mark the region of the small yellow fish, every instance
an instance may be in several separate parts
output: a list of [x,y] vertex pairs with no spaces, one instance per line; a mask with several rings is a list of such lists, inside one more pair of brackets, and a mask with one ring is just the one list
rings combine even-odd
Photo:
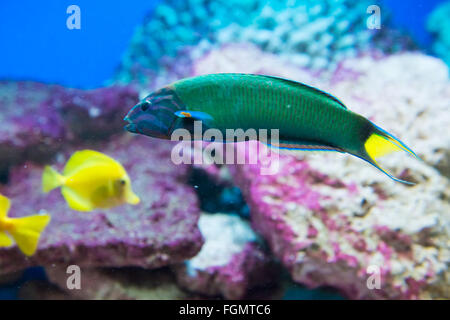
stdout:
[[140,202],[139,197],[132,191],[130,179],[126,171],[121,164],[108,156],[99,152],[88,150],[82,150],[74,153],[66,164],[62,175],[49,166],[45,167],[42,180],[42,189],[46,193],[56,188],[61,187],[62,194],[71,208],[78,211],[91,211],[96,208],[109,208],[127,203],[135,205]]
[[17,218],[10,218],[7,216],[10,206],[10,200],[4,196],[0,194],[0,247],[8,247],[12,245],[14,241],[9,237],[11,236],[17,244],[20,250],[27,256],[31,256],[35,253],[41,233],[50,221],[50,215],[46,214]]

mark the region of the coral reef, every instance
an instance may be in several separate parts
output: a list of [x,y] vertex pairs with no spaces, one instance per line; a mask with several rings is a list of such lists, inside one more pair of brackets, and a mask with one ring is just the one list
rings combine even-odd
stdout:
[[133,81],[140,83],[147,83],[157,71],[163,72],[186,59],[186,55],[190,55],[190,59],[194,60],[208,50],[221,44],[234,43],[252,43],[266,51],[279,54],[298,65],[314,69],[333,69],[338,61],[350,56],[354,56],[359,52],[375,48],[387,52],[411,48],[413,43],[406,37],[395,33],[383,21],[383,30],[369,30],[366,25],[367,9],[372,3],[368,1],[341,0],[335,1],[293,1],[289,2],[277,0],[267,1],[254,0],[244,1],[202,1],[194,0],[176,1],[168,0],[160,4],[156,9],[137,30],[125,55],[116,78],[119,82],[129,83]]
[[183,288],[210,296],[216,296],[220,295],[227,299],[241,299],[246,297],[253,288],[273,285],[277,280],[279,270],[266,251],[262,248],[257,236],[246,222],[237,216],[224,214],[202,214],[199,220],[199,228],[205,238],[205,242],[200,252],[194,257],[188,260],[182,265],[174,266],[178,282]]
[[231,73],[235,72],[257,74],[269,74],[287,78],[296,78],[308,83],[315,82],[318,75],[306,69],[302,69],[292,63],[284,61],[274,54],[264,52],[256,46],[251,44],[228,44],[215,49],[211,50],[199,58],[193,63],[191,71],[193,75],[200,75],[212,73]]
[[[449,137],[441,134],[449,127],[448,105],[450,86],[446,69],[440,60],[418,54],[403,54],[375,61],[370,57],[350,60],[340,66],[332,82],[325,86],[331,87],[334,94],[345,102],[349,108],[362,114],[391,131],[410,145],[425,162],[404,158],[400,153],[385,160],[385,164],[398,175],[418,184],[412,187],[393,182],[372,167],[352,156],[335,154],[280,155],[279,170],[276,175],[260,175],[260,165],[237,165],[232,168],[236,183],[243,191],[251,211],[252,226],[267,240],[273,252],[289,270],[294,280],[310,287],[327,286],[338,288],[348,297],[380,299],[385,298],[411,299],[426,298],[449,298],[448,270],[449,254],[448,243],[450,214],[449,195],[449,181],[433,168],[448,155]],[[381,289],[369,289],[366,283],[373,270],[380,270]]]
[[[424,164],[413,168],[416,175],[427,179],[413,188],[395,185],[392,181],[373,182],[356,173],[356,168],[365,171],[364,164],[353,163],[355,178],[341,175],[345,171],[344,159],[317,160],[309,157],[301,160],[291,156],[281,156],[279,172],[275,175],[260,176],[258,166],[236,166],[233,170],[236,182],[243,190],[251,210],[252,225],[268,242],[273,252],[290,271],[294,281],[313,287],[328,286],[338,288],[349,298],[393,298],[408,299],[415,298],[448,297],[446,278],[448,255],[447,238],[450,207],[447,200],[435,200],[447,196],[448,182]],[[369,290],[365,283],[370,275],[367,271],[371,265],[380,269],[382,282],[380,290]],[[328,165],[332,168],[325,174],[323,168]]]
[[427,20],[427,30],[434,35],[435,40],[432,46],[432,49],[435,54],[444,60],[446,64],[450,66],[450,22],[448,17],[450,16],[450,0],[438,6],[429,16]]
[[1,81],[0,86],[0,101],[2,108],[0,119],[3,125],[0,129],[0,173],[4,175],[9,166],[13,164],[18,164],[28,160],[41,163],[49,160],[66,145],[77,143],[82,140],[96,138],[104,138],[116,132],[120,132],[122,127],[122,116],[138,99],[138,93],[130,87],[122,87],[118,86],[85,91],[81,90],[64,88],[60,86],[29,82]]
[[[0,188],[0,193],[5,194],[12,199],[11,216],[21,216],[33,214],[40,210],[48,210],[53,219],[42,235],[37,253],[32,258],[25,258],[16,247],[4,248],[0,249],[0,273],[4,274],[35,265],[63,267],[76,263],[79,267],[136,266],[155,268],[180,262],[193,256],[200,250],[203,241],[197,226],[197,221],[200,214],[196,197],[192,188],[183,182],[187,179],[187,166],[173,166],[170,156],[171,145],[157,140],[131,136],[125,136],[114,139],[110,142],[101,146],[88,146],[110,155],[122,163],[131,177],[134,190],[143,200],[138,206],[125,205],[106,211],[98,210],[91,213],[81,213],[70,210],[58,190],[47,195],[41,194],[41,183],[42,167],[30,163],[12,169],[9,184]],[[58,155],[58,170],[62,167],[70,155],[68,152]]]

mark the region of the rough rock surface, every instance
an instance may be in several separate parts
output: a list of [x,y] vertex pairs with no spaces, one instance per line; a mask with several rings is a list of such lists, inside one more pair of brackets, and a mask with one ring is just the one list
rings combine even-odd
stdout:
[[[183,183],[187,175],[187,166],[174,166],[170,157],[171,145],[145,137],[126,135],[100,147],[91,145],[87,147],[106,153],[121,162],[127,170],[131,179],[134,191],[141,197],[141,202],[138,206],[125,205],[106,211],[99,210],[88,213],[75,212],[68,207],[58,189],[46,195],[41,193],[41,183],[42,167],[29,164],[12,169],[9,185],[0,188],[0,192],[11,198],[12,203],[11,216],[21,216],[34,214],[42,210],[48,211],[53,219],[42,235],[37,252],[33,257],[27,258],[15,247],[0,249],[0,273],[7,273],[35,265],[66,267],[71,264],[76,264],[81,267],[114,266],[139,266],[147,268],[155,268],[183,261],[193,256],[199,251],[202,244],[202,238],[197,226],[197,221],[200,214],[195,193],[192,188]],[[59,155],[57,168],[61,169],[72,152]]]
[[248,223],[238,216],[226,214],[209,214],[203,213],[199,220],[199,227],[205,239],[205,242],[200,252],[194,257],[182,264],[174,267],[178,282],[182,287],[194,292],[200,293],[210,296],[222,296],[227,299],[241,299],[246,297],[252,288],[269,286],[277,282],[279,269],[267,252],[262,248],[257,236],[251,229]]
[[49,85],[33,82],[0,81],[0,102],[1,106],[0,120],[2,124],[0,131],[0,172],[5,171],[10,165],[22,163],[27,160],[38,162],[45,162],[52,158],[54,154],[65,146],[83,139],[103,139],[114,133],[121,133],[123,124],[122,117],[138,99],[138,93],[130,87],[116,86],[91,90],[68,89],[57,85]]
[[50,98],[43,103],[49,109],[57,110],[64,122],[71,140],[79,141],[92,139],[97,140],[104,139],[114,134],[123,132],[123,118],[132,106],[136,104],[139,100],[137,91],[128,86],[112,86],[103,88],[91,90],[68,89],[61,87],[57,87]]
[[[237,165],[232,168],[236,183],[242,189],[251,211],[252,225],[268,242],[272,251],[289,270],[294,280],[310,287],[329,286],[340,289],[348,298],[388,299],[450,298],[448,264],[450,259],[448,241],[450,229],[449,181],[434,168],[448,153],[450,136],[441,133],[449,131],[450,85],[445,65],[439,60],[418,54],[406,54],[375,61],[369,57],[349,61],[341,66],[336,77],[339,81],[328,85],[331,92],[347,104],[349,108],[366,116],[410,145],[425,162],[399,154],[391,155],[382,163],[399,177],[418,183],[411,187],[393,181],[366,163],[352,156],[332,153],[307,154],[280,156],[278,173],[274,175],[260,175],[261,165]],[[369,289],[366,282],[375,270],[379,270],[381,277],[381,289]]]
[[49,106],[42,106],[41,103],[50,97],[56,87],[34,82],[22,82],[0,81],[0,103],[1,107],[0,118],[2,125],[0,129],[0,171],[4,171],[9,165],[21,162],[25,159],[36,160],[49,159],[49,155],[57,151],[61,146],[62,139],[65,137],[65,131],[64,124],[60,116]]
[[249,44],[228,44],[212,50],[195,61],[192,68],[193,75],[200,75],[212,73],[231,73],[235,72],[255,74],[268,74],[288,78],[301,78],[304,82],[311,83],[317,75],[305,69],[301,69],[297,66],[289,62],[284,61],[274,54],[262,52],[257,46]]
[[[195,296],[181,290],[176,284],[175,278],[171,271],[165,268],[154,270],[148,270],[137,268],[85,268],[81,269],[81,289],[67,289],[67,282],[68,274],[64,268],[50,267],[46,267],[46,272],[50,281],[56,285],[71,298],[90,300],[165,300],[191,299]],[[27,298],[32,298],[30,291]]]

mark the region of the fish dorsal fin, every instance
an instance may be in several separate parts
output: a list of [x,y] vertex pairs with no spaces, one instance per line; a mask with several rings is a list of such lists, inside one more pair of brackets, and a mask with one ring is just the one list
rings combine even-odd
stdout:
[[10,200],[6,197],[0,194],[0,218],[6,217],[10,207]]
[[274,76],[262,75],[254,75],[257,76],[268,78],[270,78],[278,81],[285,82],[292,85],[310,89],[311,90],[338,103],[342,108],[347,109],[347,107],[338,99],[332,95],[326,92],[314,87],[307,85],[303,83],[279,77]]
[[81,168],[88,164],[95,162],[110,162],[114,160],[106,155],[96,151],[90,150],[81,150],[83,151],[78,151],[73,154],[65,166],[63,174],[66,176],[68,176],[72,174]]

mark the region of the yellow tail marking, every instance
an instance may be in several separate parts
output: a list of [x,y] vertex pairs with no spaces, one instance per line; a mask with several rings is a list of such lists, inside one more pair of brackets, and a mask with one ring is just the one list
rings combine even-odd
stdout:
[[386,138],[380,135],[376,134],[372,134],[369,138],[365,143],[365,148],[367,152],[371,159],[375,159],[389,154],[396,151],[407,150],[394,143],[393,139]]
[[409,150],[400,145],[393,139],[389,137],[385,137],[375,133],[373,133],[367,140],[364,145],[367,153],[370,158],[365,160],[367,160],[384,173],[394,180],[403,183],[412,185],[413,183],[399,179],[393,176],[384,169],[377,163],[376,159],[383,156],[387,155],[393,152],[400,151],[404,150],[411,154],[416,155]]

